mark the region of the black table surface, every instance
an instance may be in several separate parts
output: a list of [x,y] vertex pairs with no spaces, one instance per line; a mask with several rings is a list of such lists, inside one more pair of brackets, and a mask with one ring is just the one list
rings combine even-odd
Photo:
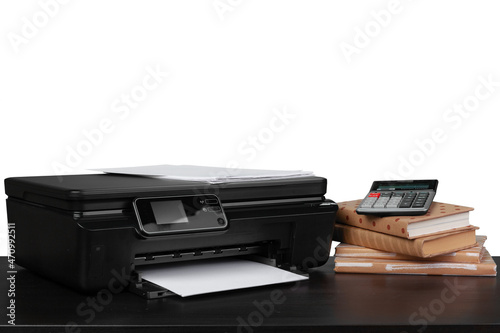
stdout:
[[[16,273],[9,273],[7,258],[1,256],[0,261],[5,276],[0,283],[2,316],[0,331],[59,332],[93,332],[97,331],[138,332],[264,332],[454,332],[462,331],[471,332],[500,331],[500,288],[499,277],[466,277],[444,276],[352,274],[337,274],[333,272],[334,263],[332,257],[326,265],[311,271],[309,280],[298,283],[276,285],[184,298],[173,296],[149,301],[129,292],[114,294],[107,289],[95,295],[83,295],[38,276],[20,267],[13,268]],[[496,264],[500,263],[500,257],[495,257]]]

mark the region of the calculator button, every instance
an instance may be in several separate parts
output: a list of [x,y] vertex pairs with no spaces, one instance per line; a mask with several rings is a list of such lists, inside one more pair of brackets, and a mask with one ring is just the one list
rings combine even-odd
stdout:
[[373,193],[370,193],[368,197],[372,198],[376,198],[380,197],[381,194],[376,192],[371,192]]
[[387,197],[382,197],[377,200],[377,201],[373,206],[373,208],[384,208],[387,203],[389,200],[389,198]]
[[373,205],[377,200],[377,198],[375,197],[368,197],[363,200],[363,201],[360,205],[360,207],[365,208],[371,208]]
[[410,208],[416,196],[416,194],[412,192],[405,194],[401,203],[399,206],[399,208]]
[[429,193],[427,192],[419,192],[412,206],[414,208],[419,208],[424,207],[425,204],[429,195]]
[[380,196],[373,206],[373,208],[385,208],[387,204],[391,197],[391,193],[389,192],[384,192],[380,193]]
[[402,198],[402,196],[393,196],[389,201],[386,206],[386,208],[397,208]]

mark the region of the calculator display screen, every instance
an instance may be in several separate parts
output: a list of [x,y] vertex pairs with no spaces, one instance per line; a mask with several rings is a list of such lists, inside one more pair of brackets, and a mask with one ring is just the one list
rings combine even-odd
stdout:
[[429,184],[383,184],[385,185],[380,185],[375,189],[378,191],[386,191],[405,190],[420,190],[429,189]]

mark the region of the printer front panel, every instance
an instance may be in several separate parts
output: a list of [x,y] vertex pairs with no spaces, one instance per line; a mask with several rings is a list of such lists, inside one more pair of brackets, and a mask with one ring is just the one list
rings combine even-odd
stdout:
[[229,225],[224,229],[181,233],[146,235],[139,227],[139,222],[132,209],[109,211],[71,212],[28,203],[15,199],[7,199],[9,223],[15,223],[17,236],[17,262],[22,266],[75,289],[86,292],[93,292],[109,287],[110,283],[130,279],[136,266],[188,260],[199,260],[224,256],[257,255],[272,262],[277,266],[289,269],[305,269],[322,265],[327,258],[335,219],[336,204],[321,205],[327,201],[296,200],[290,204],[232,205],[223,208]]
[[324,264],[329,256],[337,205],[330,200],[312,201],[253,206],[235,205],[224,209],[229,223],[227,229],[220,231],[215,231],[144,237],[139,241],[135,243],[134,254],[136,265],[141,265],[213,258],[228,255],[241,255],[256,254],[273,260],[278,266],[293,267],[303,270]]

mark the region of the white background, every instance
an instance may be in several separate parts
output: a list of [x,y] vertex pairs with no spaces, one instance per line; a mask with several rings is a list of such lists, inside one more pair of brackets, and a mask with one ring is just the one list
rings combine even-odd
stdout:
[[[249,0],[157,1],[37,1],[2,1],[0,5],[0,87],[2,178],[62,173],[81,173],[90,168],[166,164],[190,164],[252,168],[311,170],[328,179],[328,197],[338,202],[360,198],[366,194],[373,180],[388,178],[435,178],[440,180],[436,201],[475,207],[470,219],[488,238],[486,245],[493,255],[500,255],[499,216],[498,209],[499,171],[500,41],[500,3],[493,1],[253,1]],[[1,208],[0,255],[7,255],[6,214],[4,204]],[[129,95],[137,98],[128,106],[121,100]],[[150,72],[159,72],[155,82]],[[91,144],[85,133],[93,133]]]

